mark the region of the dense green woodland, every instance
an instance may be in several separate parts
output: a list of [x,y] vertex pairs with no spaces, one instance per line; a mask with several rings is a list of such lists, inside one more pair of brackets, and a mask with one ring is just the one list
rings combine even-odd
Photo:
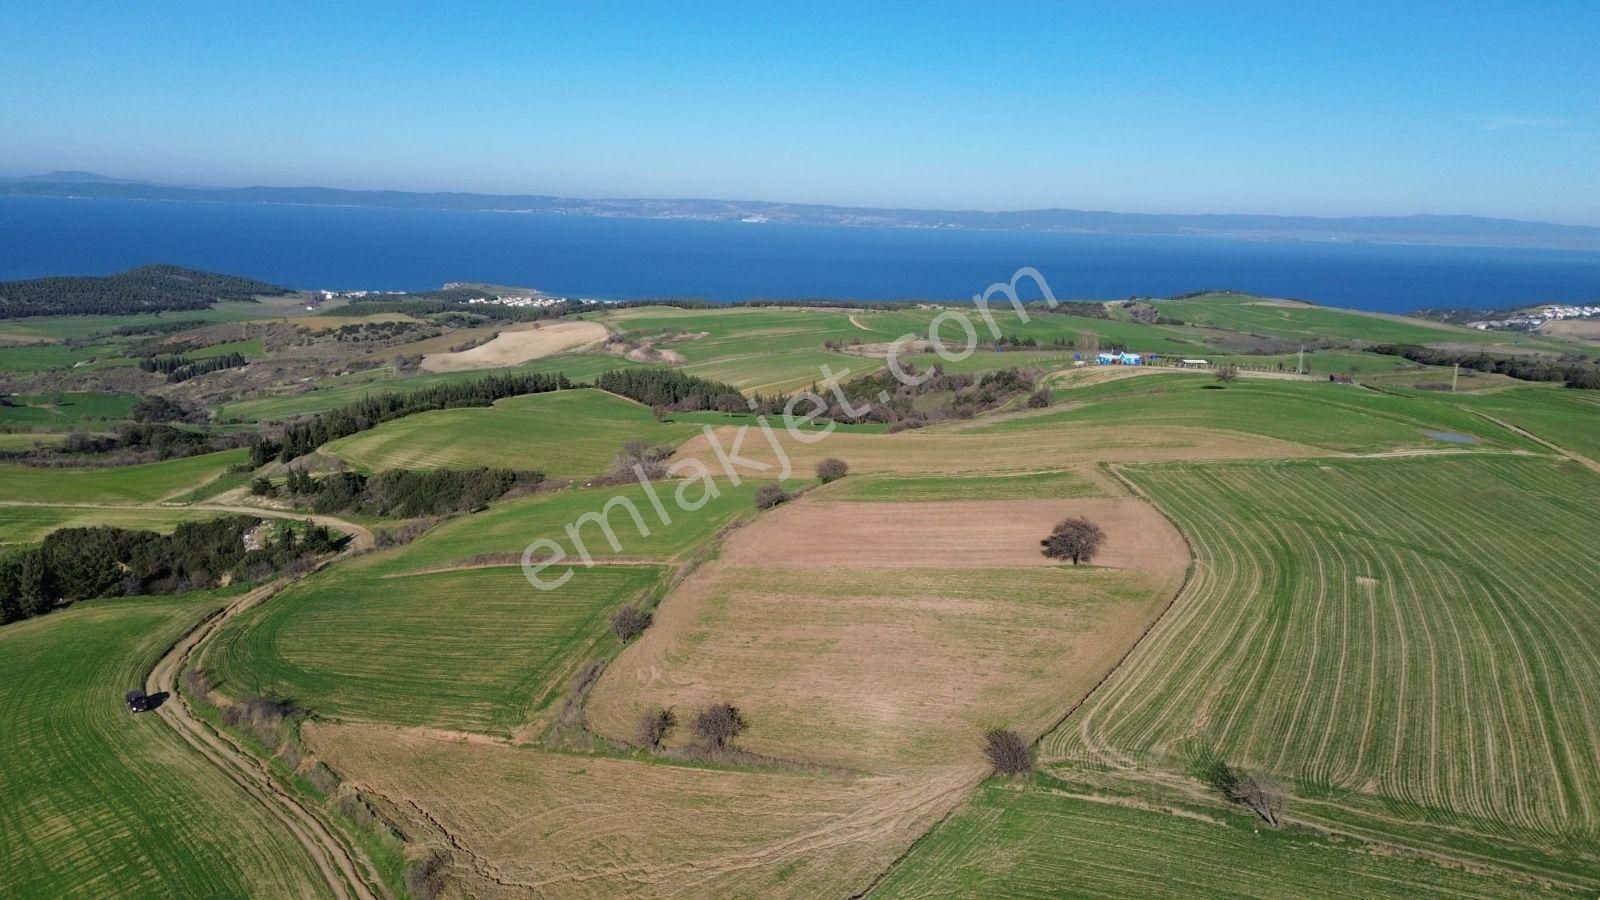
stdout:
[[[342,472],[317,478],[295,468],[290,471],[284,490],[293,498],[308,504],[316,513],[358,512],[372,515],[405,518],[442,515],[473,510],[501,497],[515,487],[532,488],[544,480],[541,473],[498,468],[480,468],[472,470],[389,470],[370,477],[354,472]],[[276,492],[270,483],[262,479],[256,482],[256,493]]]
[[147,265],[109,276],[62,276],[0,282],[0,318],[55,315],[125,315],[158,311],[204,309],[221,300],[251,301],[260,296],[280,296],[291,292],[283,287],[243,277],[192,270],[170,265]]
[[210,521],[179,524],[172,535],[104,526],[63,529],[49,534],[39,546],[0,555],[0,624],[40,615],[59,605],[97,597],[167,594],[216,586],[237,578],[260,580],[287,569],[298,561],[334,549],[336,540],[326,527],[308,524],[298,529],[280,527],[277,537],[256,549],[246,549],[245,535],[262,523],[253,516],[225,516]]

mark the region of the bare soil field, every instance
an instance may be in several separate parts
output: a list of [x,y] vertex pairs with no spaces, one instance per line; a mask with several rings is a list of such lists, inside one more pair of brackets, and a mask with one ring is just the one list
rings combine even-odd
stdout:
[[[712,702],[733,702],[753,723],[741,745],[764,756],[880,773],[954,765],[982,765],[981,736],[986,727],[1009,726],[1030,737],[1050,727],[1120,658],[1179,587],[1189,558],[1181,537],[1158,513],[1136,498],[954,503],[799,503],[735,534],[720,559],[694,574],[661,604],[653,626],[608,667],[586,705],[590,727],[607,736],[631,740],[635,721],[652,704],[687,710]],[[1105,567],[1047,567],[1037,544],[1055,522],[1078,512],[1103,521],[1108,533]],[[961,528],[982,547],[977,558],[963,556]]]
[[[985,434],[908,432],[885,434],[835,432],[814,443],[806,444],[787,435],[778,422],[773,429],[795,473],[808,474],[819,460],[834,456],[847,461],[852,471],[864,473],[953,474],[1071,468],[1110,459],[1121,462],[1214,459],[1284,458],[1331,455],[1329,451],[1260,436],[1189,427],[1165,427],[1143,430],[1133,427],[1107,428],[1090,424],[1062,424],[1056,428]],[[738,446],[738,457],[775,467],[765,473],[750,467],[735,468],[743,478],[778,477],[779,457],[757,427],[749,427]],[[679,448],[676,459],[697,459],[715,471],[720,471],[717,454],[705,435],[696,435]],[[714,430],[725,451],[732,455],[741,427],[725,426]]]
[[1539,329],[1540,333],[1544,334],[1577,338],[1594,341],[1600,341],[1600,319],[1570,319],[1553,321],[1546,324]]
[[428,354],[423,360],[422,369],[433,372],[447,372],[510,366],[553,355],[604,341],[607,335],[605,327],[597,322],[571,321],[508,328],[488,343],[457,353]]
[[1074,498],[1053,500],[939,502],[804,502],[782,507],[746,527],[725,549],[722,557],[732,565],[855,568],[877,569],[883,567],[934,568],[1052,567],[1059,564],[1041,554],[1039,542],[1062,518],[1085,515],[1106,531],[1105,551],[1093,561],[1097,566],[1155,572],[1165,579],[1180,578],[1189,556],[1179,533],[1149,504],[1124,498]]
[[587,897],[846,896],[861,891],[922,833],[958,804],[984,774],[982,766],[959,766],[898,776],[733,771],[636,760],[570,755],[379,726],[307,724],[303,732],[308,745],[338,772],[401,819],[409,835],[450,855],[451,897]]

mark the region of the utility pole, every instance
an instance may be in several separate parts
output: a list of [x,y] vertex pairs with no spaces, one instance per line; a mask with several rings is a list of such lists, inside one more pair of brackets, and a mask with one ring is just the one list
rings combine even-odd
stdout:
[[1304,375],[1304,367],[1303,363],[1304,357],[1304,346],[1302,342],[1299,351],[1297,365],[1297,375]]
[[1457,384],[1459,376],[1459,362],[1454,365],[1452,380],[1451,392],[1454,393],[1457,389]]

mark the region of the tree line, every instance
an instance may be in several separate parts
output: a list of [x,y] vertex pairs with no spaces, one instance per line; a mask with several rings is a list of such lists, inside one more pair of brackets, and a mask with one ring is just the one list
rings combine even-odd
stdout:
[[339,408],[289,423],[275,439],[262,439],[252,450],[252,465],[258,467],[275,459],[286,462],[312,452],[327,442],[375,427],[379,424],[422,412],[452,408],[488,406],[498,400],[513,396],[569,389],[574,385],[563,374],[534,374],[489,376],[474,380],[444,383],[405,393],[387,393],[368,396]]
[[1499,373],[1519,380],[1539,382],[1563,382],[1568,388],[1600,390],[1600,366],[1581,354],[1565,354],[1556,358],[1534,355],[1497,355],[1479,351],[1466,352],[1441,349],[1412,344],[1381,344],[1367,348],[1372,352],[1404,358],[1427,365],[1450,366],[1454,365],[1484,373]]
[[0,554],[0,624],[33,617],[73,602],[98,597],[166,594],[213,587],[233,579],[261,580],[289,569],[336,548],[338,541],[326,527],[309,523],[279,528],[274,538],[249,545],[245,536],[259,527],[262,520],[251,516],[226,516],[208,521],[181,523],[171,535],[106,526],[61,529],[51,533],[37,546]]
[[[642,367],[604,372],[597,376],[594,383],[597,388],[635,400],[650,407],[674,411],[684,411],[722,409],[727,412],[744,411],[749,407],[737,387],[724,383],[696,377],[671,368],[659,367]],[[777,401],[756,398],[759,408],[768,408]]]
[[107,276],[61,276],[0,282],[0,317],[103,314],[124,315],[167,310],[203,310],[219,300],[252,301],[259,296],[275,296],[290,293],[286,288],[252,279],[167,265],[150,265]]
[[[298,469],[291,469],[281,492],[318,513],[353,512],[386,517],[411,518],[422,516],[437,516],[478,509],[516,488],[532,489],[544,480],[544,474],[537,472],[485,467],[471,470],[388,470],[371,477],[352,472],[340,472],[318,478]],[[258,495],[277,495],[280,491],[267,479],[256,479],[251,490]]]
[[224,355],[198,360],[179,355],[169,355],[145,357],[140,360],[138,365],[142,371],[165,374],[169,383],[179,383],[204,374],[230,368],[240,368],[247,364],[247,360],[240,352],[231,352]]

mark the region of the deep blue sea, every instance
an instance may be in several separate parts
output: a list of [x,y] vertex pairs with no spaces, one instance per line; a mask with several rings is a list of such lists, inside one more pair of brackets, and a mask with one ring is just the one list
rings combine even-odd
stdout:
[[1222,239],[943,231],[574,217],[483,212],[0,197],[0,280],[58,274],[102,274],[157,261],[238,274],[300,288],[355,289],[428,289],[455,280],[530,286],[558,294],[598,298],[693,297],[724,301],[754,298],[955,299],[968,297],[1025,265],[1038,268],[1060,299],[1168,295],[1207,288],[1224,288],[1376,311],[1403,312],[1426,306],[1509,306],[1535,302],[1600,300],[1600,253],[1519,249],[1248,241]]

